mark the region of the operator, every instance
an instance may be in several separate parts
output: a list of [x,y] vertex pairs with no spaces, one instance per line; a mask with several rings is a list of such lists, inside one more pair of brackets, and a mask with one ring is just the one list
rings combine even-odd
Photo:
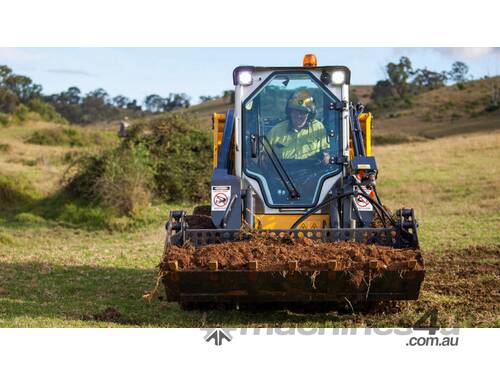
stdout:
[[323,164],[328,164],[330,160],[330,155],[328,151],[328,142],[324,125],[319,121],[315,119],[316,113],[316,107],[313,96],[306,90],[302,89],[297,91],[291,96],[287,102],[285,110],[288,119],[277,124],[268,132],[267,137],[277,156],[282,160],[299,160],[316,158]]

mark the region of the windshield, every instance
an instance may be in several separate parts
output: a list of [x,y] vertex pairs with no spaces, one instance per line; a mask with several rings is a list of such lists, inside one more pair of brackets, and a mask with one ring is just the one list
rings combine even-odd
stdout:
[[265,196],[266,204],[272,207],[294,206],[299,207],[309,207],[317,204],[323,180],[328,177],[340,172],[341,168],[338,164],[329,163],[331,158],[341,154],[341,120],[340,113],[329,109],[331,103],[340,100],[323,88],[320,82],[309,72],[276,72],[251,96],[244,101],[242,111],[244,144],[243,149],[244,154],[243,163],[244,170],[247,175],[257,180]]

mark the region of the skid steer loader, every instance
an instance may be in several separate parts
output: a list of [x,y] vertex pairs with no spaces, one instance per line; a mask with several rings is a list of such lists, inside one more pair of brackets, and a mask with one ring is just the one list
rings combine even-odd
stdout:
[[[388,246],[394,249],[418,249],[417,224],[413,209],[402,208],[392,215],[381,203],[376,190],[378,167],[371,149],[372,114],[364,112],[362,105],[349,103],[350,70],[344,66],[317,66],[315,55],[306,55],[302,67],[269,67],[239,66],[232,72],[235,88],[234,107],[225,114],[213,114],[213,171],[211,183],[211,204],[207,209],[211,222],[203,228],[190,226],[186,211],[172,211],[166,225],[167,235],[165,249],[167,255],[172,246],[182,247],[188,243],[197,248],[216,243],[248,240],[249,233],[297,238],[308,237],[314,241],[343,242],[351,241]],[[354,285],[349,279],[349,271],[337,270],[335,259],[316,269],[303,269],[296,261],[286,273],[282,268],[259,270],[258,259],[249,263],[246,269],[222,269],[214,261],[205,269],[183,269],[175,259],[170,259],[162,278],[168,301],[179,301],[182,306],[192,303],[209,303],[314,302],[402,300],[417,299],[425,271],[423,262],[408,261],[396,269],[375,269],[377,264],[367,264],[367,273],[377,274],[367,282]]]

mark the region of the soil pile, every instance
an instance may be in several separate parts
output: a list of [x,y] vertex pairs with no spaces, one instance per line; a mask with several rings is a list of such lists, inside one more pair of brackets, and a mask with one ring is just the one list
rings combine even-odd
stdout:
[[190,229],[215,229],[215,227],[212,221],[212,219],[210,215],[197,214],[192,214],[194,215],[186,215],[185,219],[188,225],[189,230]]
[[164,270],[168,269],[168,261],[178,261],[180,268],[186,270],[209,269],[209,262],[217,261],[220,269],[248,269],[248,263],[252,261],[258,261],[258,270],[286,270],[290,261],[298,261],[300,270],[328,270],[328,262],[334,259],[337,263],[336,270],[362,270],[367,268],[370,261],[377,261],[377,269],[408,269],[408,261],[416,260],[416,269],[423,269],[423,260],[419,250],[407,249],[395,249],[385,246],[363,244],[354,242],[321,242],[306,238],[293,239],[289,238],[275,238],[257,237],[247,241],[229,242],[213,244],[198,248],[188,245],[181,247],[173,246],[167,249],[160,267]]

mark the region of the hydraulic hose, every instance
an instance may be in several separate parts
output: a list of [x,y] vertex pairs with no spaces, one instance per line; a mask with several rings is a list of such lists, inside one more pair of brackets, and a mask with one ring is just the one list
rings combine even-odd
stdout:
[[358,194],[363,196],[369,200],[372,204],[383,212],[387,217],[391,223],[393,225],[397,224],[396,223],[393,219],[389,212],[388,212],[382,204],[375,187],[374,188],[375,195],[377,199],[377,201],[375,201],[370,197],[362,191],[362,187],[359,183],[355,183],[355,187],[356,186],[360,189],[360,193],[359,191]]
[[[371,203],[379,209],[380,209],[382,213],[386,215],[392,225],[396,226],[396,223],[383,207],[382,205],[381,205],[366,194],[360,191],[356,192],[349,192],[334,196],[326,200],[325,201],[309,210],[296,221],[291,227],[291,229],[294,229],[309,217],[316,212],[330,203],[339,199],[342,198],[353,195],[360,195],[364,197]],[[377,212],[380,216],[382,221],[384,221],[381,215]]]

